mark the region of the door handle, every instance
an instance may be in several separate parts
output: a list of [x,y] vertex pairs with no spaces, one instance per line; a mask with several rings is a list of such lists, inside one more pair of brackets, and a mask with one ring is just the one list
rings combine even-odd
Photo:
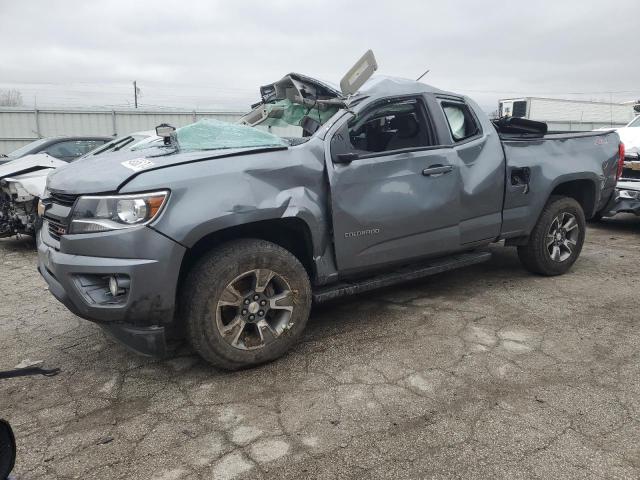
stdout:
[[424,176],[429,176],[440,175],[451,172],[453,170],[453,166],[449,165],[433,165],[421,171]]

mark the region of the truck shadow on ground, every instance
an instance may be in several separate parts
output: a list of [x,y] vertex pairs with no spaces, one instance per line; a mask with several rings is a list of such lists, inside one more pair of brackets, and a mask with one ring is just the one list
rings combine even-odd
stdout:
[[2,243],[2,249],[3,253],[13,253],[17,252],[22,253],[27,252],[31,252],[35,253],[37,250],[34,238],[27,236],[21,236],[19,237],[0,238],[0,240]]
[[[316,306],[312,310],[305,338],[322,337],[324,331],[333,330],[336,334],[341,331],[348,336],[352,328],[362,321],[362,317],[349,313],[372,308],[402,307],[406,305],[423,305],[429,303],[437,303],[438,299],[445,299],[452,303],[469,301],[484,294],[497,287],[501,287],[510,282],[526,281],[532,274],[524,270],[520,263],[515,248],[493,245],[488,248],[492,253],[492,258],[484,263],[407,282],[351,297],[347,297]],[[376,329],[376,322],[386,322],[384,316],[373,315],[365,320],[371,329]]]
[[598,222],[590,223],[589,227],[597,230],[615,232],[633,232],[640,233],[640,217],[632,214],[619,214],[614,217],[609,218],[605,218]]

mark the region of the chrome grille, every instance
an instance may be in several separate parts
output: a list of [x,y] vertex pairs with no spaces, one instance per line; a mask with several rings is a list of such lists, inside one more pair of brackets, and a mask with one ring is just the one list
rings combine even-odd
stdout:
[[71,207],[75,202],[77,195],[70,194],[66,194],[50,192],[50,197],[51,201],[60,205]]

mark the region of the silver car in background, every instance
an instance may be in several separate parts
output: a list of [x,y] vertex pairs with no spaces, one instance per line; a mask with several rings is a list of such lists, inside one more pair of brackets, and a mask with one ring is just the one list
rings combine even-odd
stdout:
[[[44,194],[47,176],[56,169],[70,162],[55,157],[43,151],[43,153],[29,154],[0,165],[0,238],[9,237],[15,235],[34,235],[39,226],[37,213],[38,201]],[[116,138],[109,142],[102,144],[81,156],[70,160],[74,162],[111,152],[126,150],[142,149],[148,146],[153,146],[155,142],[161,141],[154,131],[143,131]]]

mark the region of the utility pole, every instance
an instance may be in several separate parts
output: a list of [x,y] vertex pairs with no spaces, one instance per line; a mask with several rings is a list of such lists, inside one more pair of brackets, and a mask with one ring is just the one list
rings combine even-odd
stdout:
[[136,110],[138,107],[138,99],[137,101],[138,93],[137,83],[134,79],[133,83],[134,91],[134,103]]
[[610,127],[613,127],[613,107],[612,92],[609,93],[610,97]]

